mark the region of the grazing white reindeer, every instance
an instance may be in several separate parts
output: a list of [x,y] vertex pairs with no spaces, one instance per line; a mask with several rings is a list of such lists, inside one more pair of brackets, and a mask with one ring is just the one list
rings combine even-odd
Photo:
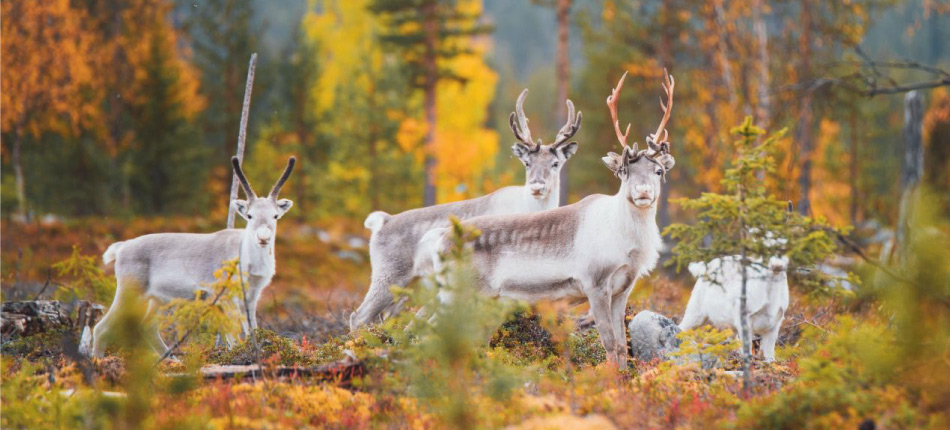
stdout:
[[[625,352],[624,318],[626,303],[636,280],[654,268],[658,260],[662,241],[656,221],[657,201],[665,175],[674,165],[674,159],[670,154],[665,127],[670,117],[674,83],[673,78],[664,72],[667,103],[660,102],[664,115],[655,133],[647,138],[649,149],[639,150],[636,142],[630,148],[625,141],[630,130],[622,134],[617,116],[617,101],[624,77],[607,99],[617,136],[623,148],[622,155],[611,153],[601,159],[622,182],[616,195],[591,195],[574,204],[539,213],[476,217],[465,222],[482,231],[480,237],[472,243],[472,265],[477,275],[480,291],[491,296],[511,298],[531,302],[562,299],[586,300],[590,303],[596,326],[610,361],[618,364]],[[445,227],[427,233],[421,248],[430,254],[437,270],[442,255],[451,244]]]
[[464,220],[480,215],[534,212],[556,208],[558,204],[560,171],[569,158],[577,151],[578,142],[567,142],[581,128],[582,112],[575,113],[574,106],[570,100],[566,101],[568,110],[567,121],[551,144],[543,145],[541,140],[533,141],[523,109],[523,103],[527,93],[525,89],[517,99],[515,112],[510,115],[510,127],[519,142],[512,145],[512,150],[526,168],[526,182],[524,186],[509,186],[478,198],[411,210],[395,215],[375,211],[365,219],[365,227],[371,230],[370,253],[372,268],[371,284],[361,305],[350,317],[351,331],[375,320],[387,309],[392,313],[398,312],[398,305],[394,306],[393,297],[389,289],[391,285],[405,286],[420,273],[413,260],[420,239],[426,231],[436,227],[448,226],[450,214]]
[[[742,342],[742,319],[740,301],[742,277],[740,256],[727,256],[722,258],[715,258],[708,263],[696,262],[690,264],[687,269],[697,279],[682,320],[679,326],[681,330],[689,330],[708,322],[720,328],[733,328]],[[759,258],[750,259],[746,272],[747,307],[749,328],[752,336],[761,338],[761,349],[766,361],[775,361],[774,349],[789,301],[789,290],[787,276],[788,256],[771,256],[765,266]],[[784,239],[772,240],[767,233],[766,246],[771,241],[781,243]]]
[[[114,302],[93,330],[91,355],[101,356],[104,348],[103,337],[117,321],[118,313],[133,300],[147,301],[146,319],[155,314],[161,304],[175,298],[194,298],[197,291],[206,289],[205,285],[214,281],[214,273],[224,261],[239,258],[240,269],[247,277],[247,311],[250,316],[250,327],[245,323],[245,334],[257,327],[256,308],[263,289],[269,285],[276,269],[274,246],[277,222],[293,205],[291,200],[277,198],[280,190],[294,168],[295,158],[291,157],[283,174],[266,197],[257,197],[243,173],[238,158],[234,157],[231,162],[249,200],[232,200],[231,205],[247,222],[246,229],[227,229],[208,234],[170,233],[151,234],[111,244],[102,256],[106,265],[114,260],[117,286]],[[167,353],[167,348],[157,327],[149,332],[149,342],[159,354]],[[242,302],[240,309],[245,310]]]

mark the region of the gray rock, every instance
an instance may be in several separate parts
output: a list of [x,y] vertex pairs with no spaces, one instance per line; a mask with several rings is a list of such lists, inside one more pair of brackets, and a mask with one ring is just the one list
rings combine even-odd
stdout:
[[676,337],[680,330],[673,320],[657,313],[650,311],[640,311],[631,321],[628,326],[633,357],[643,361],[650,361],[657,358],[665,360],[669,354],[677,349],[680,341]]

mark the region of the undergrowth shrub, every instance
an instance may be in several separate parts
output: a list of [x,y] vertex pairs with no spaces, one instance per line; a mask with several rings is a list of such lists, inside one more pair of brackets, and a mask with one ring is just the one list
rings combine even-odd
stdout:
[[[499,357],[486,347],[499,326],[513,314],[514,307],[511,303],[490,298],[478,292],[473,272],[468,263],[471,251],[467,244],[479,236],[481,232],[469,228],[453,217],[452,222],[452,248],[446,256],[445,269],[432,278],[431,286],[423,285],[410,291],[396,291],[400,295],[407,295],[411,305],[424,307],[419,317],[410,312],[404,312],[383,325],[394,341],[393,359],[397,366],[395,377],[410,396],[418,400],[421,405],[439,421],[440,427],[460,429],[496,427],[512,418],[502,413],[505,409],[503,403],[524,380],[529,371],[509,365],[507,359]],[[437,303],[436,292],[452,295],[448,303]],[[495,413],[482,413],[492,409]]]
[[214,272],[215,282],[203,286],[203,290],[197,291],[192,299],[174,299],[161,306],[158,312],[157,319],[158,326],[166,336],[166,342],[170,347],[187,335],[187,340],[178,348],[186,355],[186,360],[196,364],[214,348],[216,341],[223,340],[229,337],[235,339],[242,333],[242,326],[247,324],[246,316],[239,305],[243,300],[241,281],[238,271],[237,258],[223,262],[220,268]]
[[494,348],[504,348],[518,362],[525,364],[536,363],[547,359],[557,354],[557,349],[552,339],[552,335],[540,323],[541,316],[537,314],[529,314],[524,311],[519,311],[501,325],[491,338],[490,346]]
[[720,363],[725,363],[731,354],[735,352],[740,346],[732,330],[720,330],[710,325],[704,325],[677,334],[680,344],[678,349],[670,354],[671,357],[677,357],[683,362],[700,364],[701,368],[708,370]]
[[[260,354],[260,359],[270,361],[280,365],[290,366],[294,365],[307,366],[315,364],[314,358],[302,350],[292,339],[281,336],[270,330],[258,328],[255,332]],[[249,337],[229,349],[224,347],[216,348],[207,359],[210,363],[244,365],[256,363],[257,359],[253,343]]]
[[82,255],[78,245],[73,245],[72,254],[67,258],[52,265],[52,269],[56,271],[57,276],[68,278],[67,282],[59,287],[53,295],[54,299],[64,302],[68,302],[79,299],[102,304],[107,304],[111,302],[116,290],[116,282],[113,276],[105,274],[102,268],[100,257],[93,255]]

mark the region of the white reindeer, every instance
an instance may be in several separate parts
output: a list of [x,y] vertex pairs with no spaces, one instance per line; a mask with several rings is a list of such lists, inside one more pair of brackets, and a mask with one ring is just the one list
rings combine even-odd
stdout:
[[[664,115],[655,133],[647,138],[649,149],[639,150],[636,142],[630,148],[625,141],[629,132],[621,133],[616,104],[626,74],[607,99],[616,134],[623,148],[622,155],[611,153],[601,159],[622,182],[616,195],[591,195],[574,204],[543,212],[527,214],[486,216],[469,219],[466,223],[480,230],[482,235],[472,243],[472,261],[480,291],[485,294],[531,302],[564,299],[590,302],[596,326],[610,361],[618,364],[625,352],[624,318],[626,303],[636,280],[652,271],[658,260],[662,241],[656,221],[657,202],[661,191],[661,182],[675,161],[670,154],[665,127],[670,117],[674,83],[673,78],[664,72],[667,104],[661,103]],[[447,227],[427,232],[421,248],[429,252],[438,272],[441,258],[451,244]]]
[[575,113],[573,102],[567,100],[567,121],[551,144],[543,145],[541,139],[533,142],[522,104],[527,94],[525,89],[517,99],[515,112],[510,115],[509,125],[519,142],[512,145],[512,151],[524,165],[526,170],[526,182],[524,186],[509,186],[478,198],[411,210],[394,215],[379,211],[371,213],[365,220],[365,227],[371,230],[370,253],[372,268],[371,284],[361,305],[350,317],[351,330],[398,311],[399,305],[393,303],[390,285],[404,286],[421,274],[413,262],[418,243],[425,232],[436,227],[448,226],[450,214],[465,220],[479,215],[534,212],[556,208],[558,204],[560,171],[569,158],[577,151],[578,142],[567,142],[581,127],[582,112]]
[[[738,333],[739,340],[743,342],[740,305],[742,275],[741,256],[727,256],[722,258],[715,258],[708,263],[696,262],[689,264],[688,269],[697,280],[687,305],[685,313],[679,326],[681,330],[689,330],[708,322],[719,328],[731,328]],[[768,264],[764,265],[761,258],[750,258],[746,270],[746,281],[748,322],[752,338],[761,338],[761,350],[766,361],[775,361],[774,349],[789,301],[789,290],[787,276],[788,256],[773,256],[768,259]],[[767,232],[766,246],[776,243],[784,243],[784,239],[773,240]],[[751,345],[751,341],[742,345]]]
[[[277,198],[279,191],[292,172],[296,159],[291,156],[283,174],[266,197],[257,197],[243,173],[238,159],[234,156],[231,162],[249,200],[233,200],[230,205],[248,222],[245,229],[227,229],[208,234],[172,233],[151,234],[110,245],[102,256],[106,264],[115,261],[117,289],[112,305],[93,330],[91,351],[84,351],[100,357],[104,349],[104,335],[110,332],[123,308],[130,305],[129,300],[147,301],[146,319],[153,316],[161,304],[175,298],[194,298],[197,291],[202,290],[211,293],[206,286],[214,281],[214,272],[227,260],[239,258],[240,269],[247,278],[247,311],[250,316],[250,328],[244,323],[245,334],[257,327],[256,314],[257,304],[262,292],[270,283],[276,268],[274,248],[277,221],[294,205],[291,200]],[[148,334],[148,341],[158,354],[166,354],[167,348],[156,325]],[[244,306],[241,302],[238,307],[244,312]]]

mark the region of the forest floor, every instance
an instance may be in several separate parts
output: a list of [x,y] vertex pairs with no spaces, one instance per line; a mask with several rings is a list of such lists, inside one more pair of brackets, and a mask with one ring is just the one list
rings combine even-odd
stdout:
[[[496,321],[486,316],[482,303],[458,310],[456,324],[407,335],[405,319],[348,335],[345,315],[359,304],[369,279],[367,236],[359,224],[344,219],[310,223],[282,220],[277,241],[277,273],[259,308],[258,354],[247,341],[228,351],[210,344],[183,347],[180,362],[154,365],[155,357],[140,351],[109,351],[114,355],[90,361],[74,353],[81,329],[72,327],[26,337],[3,336],[2,361],[2,428],[638,428],[946,428],[948,413],[917,407],[909,388],[872,377],[863,350],[865,341],[886,350],[884,323],[866,300],[808,296],[794,291],[778,345],[776,363],[753,360],[753,387],[744,390],[736,350],[717,347],[728,337],[714,330],[681,335],[682,341],[719,358],[721,364],[709,370],[687,360],[643,363],[633,360],[619,369],[606,363],[595,329],[576,327],[572,321],[587,310],[559,305],[533,307]],[[100,274],[62,271],[55,263],[90,255],[101,268],[101,252],[112,242],[156,231],[214,231],[216,226],[201,219],[86,220],[2,226],[2,301],[60,299],[67,303],[82,298],[110,304],[87,278],[108,279],[111,267]],[[661,268],[638,284],[628,304],[627,320],[641,310],[652,310],[678,321],[688,300],[692,279]],[[248,364],[263,363],[264,376],[207,380],[197,377],[199,368],[212,364]],[[359,363],[359,372],[330,379],[277,372],[281,366],[304,368],[349,361]]]

